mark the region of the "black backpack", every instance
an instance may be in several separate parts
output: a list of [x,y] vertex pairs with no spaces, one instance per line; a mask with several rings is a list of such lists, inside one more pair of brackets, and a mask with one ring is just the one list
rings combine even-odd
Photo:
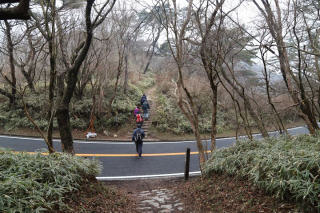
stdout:
[[140,130],[137,130],[135,137],[135,141],[138,142],[142,142],[143,137]]

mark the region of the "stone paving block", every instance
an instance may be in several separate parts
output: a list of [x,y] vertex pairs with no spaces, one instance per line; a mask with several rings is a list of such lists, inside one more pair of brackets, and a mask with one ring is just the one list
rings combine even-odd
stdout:
[[152,198],[160,203],[164,203],[165,201],[165,199],[161,197],[154,197]]
[[166,210],[162,210],[158,212],[161,213],[169,213],[173,211]]
[[142,199],[142,200],[139,205],[139,209],[143,212],[147,212],[151,211],[156,212],[168,212],[183,211],[183,205],[184,205],[180,200],[175,197],[175,193],[171,190],[165,189],[166,188],[163,188],[159,189],[154,189],[150,191],[144,191],[140,192],[138,196]]
[[161,205],[160,208],[163,209],[168,210],[172,210],[173,208],[174,207],[170,204],[166,204],[168,205]]
[[176,203],[175,202],[174,207],[183,206],[183,203]]
[[151,196],[151,193],[141,193],[137,196],[142,197],[147,196]]
[[150,194],[150,192],[148,191],[142,191],[138,194],[146,194],[144,193]]
[[153,200],[146,200],[141,202],[152,206],[156,208],[159,208],[160,206],[160,204]]
[[148,210],[152,211],[152,208],[150,207],[139,207],[141,208],[137,208],[142,211],[147,211]]

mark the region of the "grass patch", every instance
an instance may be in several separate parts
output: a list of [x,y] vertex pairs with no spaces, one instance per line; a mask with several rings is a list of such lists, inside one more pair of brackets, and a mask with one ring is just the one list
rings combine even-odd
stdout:
[[214,152],[209,160],[204,167],[204,171],[205,175],[209,176],[214,173],[222,173],[243,178],[250,180],[253,184],[267,192],[282,200],[289,199],[297,203],[301,209],[308,211],[320,210],[320,180],[319,176],[320,170],[320,138],[306,135],[293,138],[272,138],[261,141],[243,141],[238,143],[234,146],[223,150],[218,150]]
[[0,208],[1,212],[38,212],[58,210],[64,211],[68,209],[68,206],[65,202],[69,195],[78,191],[83,186],[95,179],[95,176],[99,174],[101,170],[101,166],[98,161],[77,157],[66,154],[57,153],[46,156],[39,154],[32,155],[24,153],[13,153],[2,149],[0,156]]

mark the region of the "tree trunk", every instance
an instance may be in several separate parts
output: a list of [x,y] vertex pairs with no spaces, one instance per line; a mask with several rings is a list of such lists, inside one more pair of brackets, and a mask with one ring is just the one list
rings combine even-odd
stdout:
[[61,139],[62,151],[67,153],[74,154],[73,142],[72,131],[70,123],[69,110],[69,106],[61,103],[57,110],[56,115],[58,123],[60,135]]
[[143,72],[145,75],[146,73],[147,72],[153,56],[154,55],[155,47],[159,39],[161,33],[161,29],[159,27],[157,34],[157,35],[155,39],[152,44],[152,49],[150,55],[149,55],[147,63],[145,68]]
[[16,80],[15,69],[13,52],[13,48],[14,48],[11,36],[11,27],[7,20],[4,21],[6,28],[7,45],[9,56],[9,63],[11,75],[11,80],[7,79],[11,85],[11,93],[9,105],[10,107],[11,108],[16,106]]
[[124,94],[127,94],[128,86],[128,53],[126,53],[124,60],[125,58],[125,68],[124,72],[125,70],[124,83],[124,91],[123,89]]
[[217,127],[216,129],[217,121],[217,102],[218,96],[217,92],[218,88],[217,85],[214,85],[214,88],[212,88],[213,97],[212,98],[212,109],[211,128],[211,151],[214,151],[216,148],[216,141]]
[[[222,85],[227,92],[230,96],[234,104],[235,112],[236,112],[237,107],[239,110],[239,114],[243,122],[244,128],[249,139],[252,140],[253,140],[252,131],[247,118],[247,115],[243,115],[240,105],[239,101],[236,99],[234,95],[235,89],[233,89],[233,93],[229,90],[223,81],[221,79],[219,74],[218,77]],[[237,121],[237,129],[239,125]]]
[[[253,109],[250,102],[248,97],[245,93],[245,92],[244,88],[235,81],[235,83],[232,82],[228,77],[223,68],[221,71],[222,75],[224,78],[232,88],[236,91],[239,96],[243,99],[245,107],[248,109],[250,115],[254,120],[257,125],[258,128],[263,137],[265,138],[269,137],[268,133],[266,130],[262,120],[259,117]],[[237,86],[237,85],[241,87],[239,89]],[[233,77],[234,79],[234,76]]]
[[[182,77],[182,68],[178,65],[179,75],[179,79],[177,83],[178,90],[179,94],[178,104],[183,113],[189,121],[191,125],[196,139],[198,151],[199,151],[199,157],[200,169],[202,172],[202,166],[205,162],[205,160],[206,160],[203,146],[200,135],[199,128],[199,122],[198,117],[193,100],[193,99],[188,90],[184,85],[184,83]],[[189,106],[185,107],[187,108],[186,110],[183,104],[182,92],[183,90],[187,97],[187,102]]]
[[86,57],[90,47],[92,40],[93,34],[93,30],[91,20],[91,11],[94,1],[95,0],[87,0],[86,10],[85,14],[86,20],[86,37],[85,41],[79,44],[78,48],[80,52],[73,61],[73,64],[71,68],[66,70],[67,75],[66,88],[64,89],[63,96],[61,97],[58,105],[56,114],[58,122],[60,135],[61,139],[62,149],[65,152],[69,153],[74,154],[72,133],[72,129],[70,124],[69,107],[72,96],[73,96],[77,81],[78,74],[81,66]]
[[56,10],[55,0],[52,3],[50,0],[51,14],[52,18],[51,22],[51,30],[47,21],[46,25],[46,29],[48,36],[49,56],[51,57],[49,58],[50,64],[50,69],[49,90],[49,100],[48,119],[47,117],[48,123],[48,128],[47,133],[48,143],[52,146],[53,143],[52,138],[53,129],[54,105],[54,91],[56,87],[56,56],[55,29],[55,8]]
[[123,69],[123,61],[125,57],[124,58],[125,47],[122,51],[120,50],[118,51],[119,59],[118,63],[117,72],[116,80],[114,88],[114,92],[112,96],[109,101],[107,113],[107,117],[109,118],[111,117],[112,109],[112,105],[117,95],[118,87],[118,86]]
[[264,54],[261,48],[260,46],[260,53],[263,64],[264,69],[264,76],[266,87],[266,91],[268,99],[268,102],[277,118],[279,125],[279,130],[281,134],[282,130],[284,131],[287,136],[288,134],[287,129],[285,127],[279,113],[278,112],[275,106],[272,101],[270,93],[270,84],[267,71],[267,67],[266,62],[264,56]]
[[206,150],[204,150],[202,142],[200,135],[199,127],[198,123],[195,122],[194,128],[194,132],[197,143],[197,145],[199,153],[200,170],[202,171],[203,164],[205,163],[206,159],[205,154],[204,154]]
[[31,76],[28,72],[25,71],[24,67],[21,67],[21,71],[27,82],[28,86],[33,93],[36,93],[32,77]]
[[[307,125],[310,133],[313,134],[319,129],[319,127],[314,116],[313,116],[311,108],[308,99],[304,97],[304,92],[299,84],[299,82],[294,74],[291,69],[285,42],[283,38],[282,31],[283,30],[281,14],[281,9],[278,1],[275,1],[275,10],[273,10],[268,2],[262,2],[265,10],[263,10],[256,0],[253,0],[254,3],[264,16],[268,25],[269,30],[271,35],[275,40],[278,52],[278,56],[280,64],[280,70],[282,74],[285,83],[291,97],[295,104],[299,106],[299,114],[303,119]],[[300,93],[302,96],[298,97]]]

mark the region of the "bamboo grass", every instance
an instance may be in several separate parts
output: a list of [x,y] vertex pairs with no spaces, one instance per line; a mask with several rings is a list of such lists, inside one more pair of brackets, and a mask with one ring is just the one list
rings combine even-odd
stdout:
[[68,193],[74,192],[78,190],[82,184],[86,184],[91,179],[98,175],[101,170],[101,166],[98,161],[73,156],[66,154],[53,154],[48,156],[44,156],[40,154],[32,155],[25,153],[21,153],[15,154],[9,151],[2,151],[0,154],[0,212],[41,212],[53,210],[63,210],[68,208],[65,203]]
[[240,141],[235,146],[222,150],[218,150],[213,153],[204,168],[204,174],[209,177],[211,173],[225,173],[229,175],[236,176],[247,179],[260,188],[280,199],[289,199],[305,210],[309,209],[316,210],[320,210],[320,143],[320,137],[305,135],[290,139],[286,137],[276,139],[272,138],[260,141]]

